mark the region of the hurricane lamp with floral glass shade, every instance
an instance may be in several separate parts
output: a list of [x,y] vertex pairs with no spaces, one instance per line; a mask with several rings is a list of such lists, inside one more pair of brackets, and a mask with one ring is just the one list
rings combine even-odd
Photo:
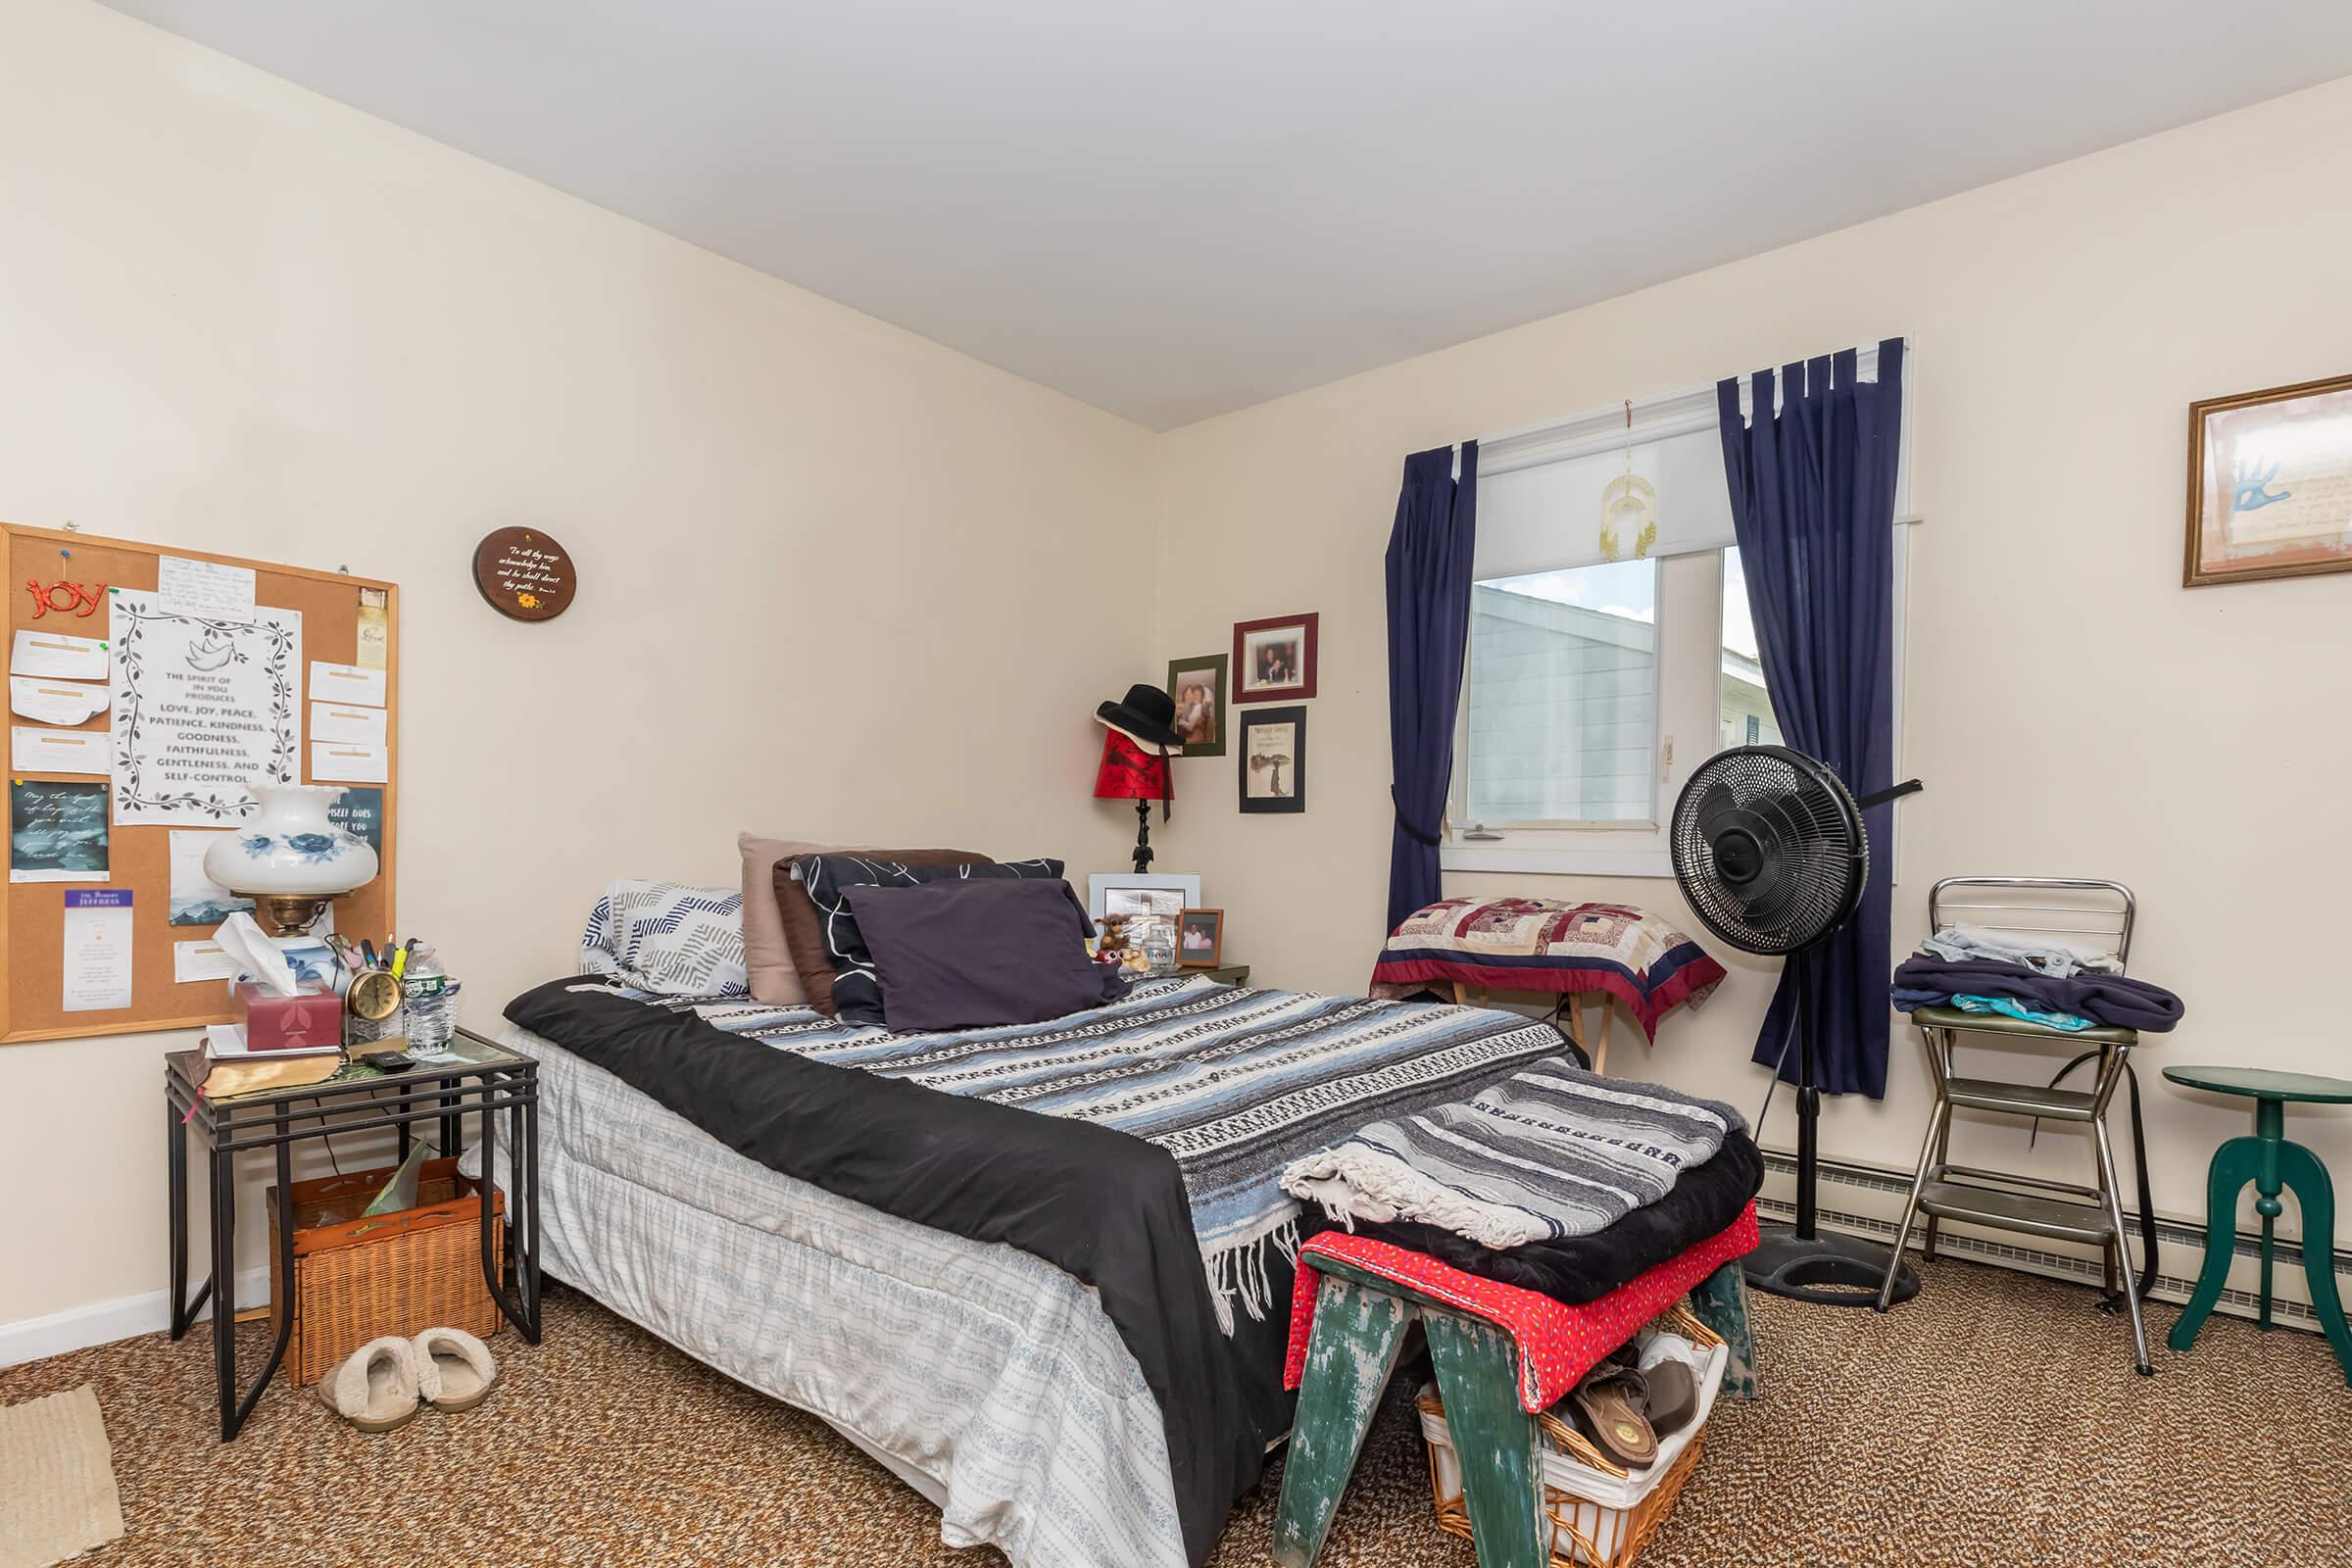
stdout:
[[377,853],[364,839],[330,822],[327,808],[346,792],[343,786],[257,781],[248,787],[261,805],[258,813],[238,829],[222,835],[206,852],[203,868],[210,879],[237,897],[251,899],[262,921],[275,936],[290,936],[306,932],[332,901],[371,882],[380,868]]

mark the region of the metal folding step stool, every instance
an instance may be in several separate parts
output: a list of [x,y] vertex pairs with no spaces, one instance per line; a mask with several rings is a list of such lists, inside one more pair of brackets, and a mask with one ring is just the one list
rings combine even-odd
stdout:
[[[2108,1111],[2138,1035],[2132,1029],[2101,1027],[2072,1033],[2011,1017],[1943,1006],[1916,1008],[1910,1015],[1923,1037],[1936,1095],[1918,1166],[1893,1246],[1900,1258],[1916,1215],[1925,1214],[1924,1256],[1934,1259],[1939,1221],[1952,1220],[2100,1247],[2106,1288],[2122,1291],[2130,1315],[2138,1372],[2152,1374],[2146,1333],[2132,1276]],[[2134,895],[2121,883],[2096,879],[1959,877],[1936,882],[1928,901],[1931,933],[1954,922],[2017,936],[2049,935],[2082,939],[2127,963],[2135,915]],[[1954,1108],[2088,1126],[2094,1152],[2096,1185],[2072,1184],[1949,1162],[1949,1139]],[[2088,1091],[1960,1076],[1954,1068],[1954,1036],[1965,1032],[2066,1048],[2070,1054],[2096,1050],[2096,1072]],[[1879,1310],[1887,1310],[1889,1292],[1882,1290]]]

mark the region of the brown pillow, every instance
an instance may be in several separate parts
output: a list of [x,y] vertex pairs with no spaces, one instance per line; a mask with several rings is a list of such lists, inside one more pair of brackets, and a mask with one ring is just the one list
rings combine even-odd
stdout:
[[[747,832],[737,835],[742,863],[744,952],[751,994],[759,1001],[774,1005],[799,1005],[808,1000],[788,943],[779,906],[781,900],[774,868],[807,855],[833,852],[834,847],[757,836]],[[808,897],[793,883],[789,893],[807,906]]]
[[[805,1004],[829,1016],[837,1015],[833,996],[834,961],[823,939],[818,911],[804,888],[794,879],[791,859],[774,861],[772,868],[773,903],[777,909]],[[909,851],[873,849],[849,852],[911,865],[993,864],[990,856],[958,850],[925,850]],[[809,854],[829,852],[810,849]]]

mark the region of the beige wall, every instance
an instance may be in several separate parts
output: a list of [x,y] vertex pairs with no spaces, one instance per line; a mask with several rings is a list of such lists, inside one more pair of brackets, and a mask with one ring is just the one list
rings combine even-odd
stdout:
[[[1321,694],[1311,706],[1305,814],[1237,815],[1231,760],[1181,764],[1184,800],[1161,863],[1201,873],[1205,902],[1229,908],[1228,952],[1276,986],[1358,988],[1380,940],[1389,837],[1383,557],[1403,454],[1902,332],[1915,339],[1917,501],[1903,771],[1924,776],[1928,792],[1904,807],[1894,930],[1903,950],[1920,937],[1928,883],[1958,871],[2107,874],[2130,882],[2144,902],[2134,968],[2183,994],[2189,1022],[2149,1053],[2151,1141],[2160,1208],[2201,1218],[2204,1159],[2244,1113],[2152,1081],[2163,1061],[2239,1061],[2351,1072],[2327,976],[2351,931],[2352,841],[2342,833],[2352,577],[2180,590],[2185,407],[2191,400],[2352,370],[2351,84],[2349,80],[1174,432],[1155,448],[1162,541],[1158,655],[1224,648],[1234,619],[1321,612]],[[1626,1051],[1611,1066],[1756,1105],[1766,1077],[1744,1063],[1771,971],[1727,954],[1736,975],[1704,1013],[1671,1019],[1653,1056]],[[1835,1102],[1825,1127],[1830,1155],[1908,1166],[1928,1103],[1916,1038],[1902,1029],[1886,1102]],[[1671,883],[1484,875],[1451,878],[1448,890],[1631,899],[1682,918]],[[2321,1110],[2297,1116],[2296,1134],[2352,1171],[2352,1121]],[[1964,1124],[1962,1150],[2022,1158],[2022,1136]],[[1790,1141],[1784,1096],[1767,1139]]]
[[[0,10],[0,517],[390,577],[404,585],[400,898],[403,926],[436,938],[468,989],[467,1019],[484,1026],[514,990],[567,967],[586,906],[612,876],[735,879],[734,832],[966,843],[1006,854],[1065,854],[1078,873],[1119,865],[1129,823],[1084,801],[1101,733],[1086,717],[1110,677],[1149,661],[1132,595],[1102,585],[1144,580],[1135,513],[1149,436],[1132,425],[77,0],[16,0]],[[189,1040],[153,1034],[0,1048],[0,1324],[160,1289],[164,1256],[158,1057]],[[469,582],[473,542],[501,524],[545,525],[581,564],[579,601],[561,620],[522,626],[490,612]]]
[[[2352,747],[2341,713],[2352,579],[2179,590],[2183,407],[2190,399],[2345,370],[2352,344],[2352,211],[2335,195],[2352,153],[2352,82],[2315,91],[1160,437],[75,0],[18,0],[0,27],[0,516],[396,577],[404,590],[403,922],[444,943],[484,1024],[512,990],[564,966],[583,907],[616,874],[729,879],[735,829],[965,841],[1005,853],[1064,853],[1076,873],[1122,864],[1128,813],[1082,800],[1098,741],[1082,715],[1102,691],[1227,644],[1234,619],[1320,610],[1323,654],[1304,816],[1238,816],[1232,760],[1189,761],[1160,867],[1195,870],[1231,918],[1228,955],[1278,986],[1358,987],[1379,938],[1388,837],[1382,552],[1402,454],[1898,331],[1916,341],[1918,496],[1905,765],[1931,787],[1905,809],[1896,933],[1917,937],[1927,882],[1959,869],[2100,871],[2132,881],[2146,902],[2139,968],[2184,993],[2192,1021],[2152,1056],[2336,1068],[2325,972],[2345,935],[2346,841],[2329,835]],[[157,1057],[184,1038],[136,1036],[0,1048],[0,1325],[156,1290],[163,1272]],[[1742,1063],[1771,973],[1731,954],[1734,982],[1621,1066],[1753,1104],[1763,1077]],[[509,522],[549,527],[583,564],[581,600],[561,621],[521,627],[484,609],[465,571],[478,534]],[[2241,1117],[2156,1085],[2150,1097],[2160,1206],[2195,1216],[2205,1154]],[[1833,1106],[1831,1154],[1906,1163],[1925,1105],[1915,1049],[1899,1035],[1888,1102]],[[1464,876],[1454,886],[1634,899],[1682,916],[1666,883]],[[2297,1133],[2352,1170],[2352,1126],[2315,1111]],[[2011,1134],[1964,1128],[1980,1151],[2015,1152]]]

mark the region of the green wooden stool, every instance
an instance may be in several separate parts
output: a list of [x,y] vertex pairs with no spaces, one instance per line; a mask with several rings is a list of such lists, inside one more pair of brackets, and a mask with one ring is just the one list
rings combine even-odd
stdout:
[[2275,1221],[2283,1209],[2278,1195],[2283,1187],[2296,1195],[2300,1211],[2306,1275],[2313,1307],[2348,1381],[2352,1384],[2352,1330],[2348,1330],[2333,1277],[2334,1201],[2330,1177],[2324,1163],[2309,1149],[2283,1138],[2283,1109],[2286,1102],[2352,1103],[2352,1081],[2268,1069],[2195,1065],[2165,1067],[2165,1078],[2187,1087],[2254,1099],[2254,1134],[2226,1141],[2213,1155],[2208,1184],[2208,1232],[2205,1260],[2195,1291],[2168,1338],[2174,1352],[2187,1352],[2224,1289],[2233,1252],[2237,1195],[2251,1181],[2257,1189],[2256,1209],[2261,1218],[2259,1325],[2271,1328]]
[[[1546,1568],[1549,1529],[1542,1505],[1542,1444],[1535,1419],[1518,1402],[1515,1344],[1502,1329],[1409,1288],[1333,1258],[1316,1256],[1320,1288],[1273,1534],[1272,1558],[1282,1568],[1308,1568],[1318,1556],[1411,1322],[1422,1321],[1461,1466],[1464,1497],[1480,1568]],[[1691,1309],[1731,1349],[1725,1391],[1753,1396],[1752,1357],[1743,1276],[1735,1260],[1690,1293]]]

